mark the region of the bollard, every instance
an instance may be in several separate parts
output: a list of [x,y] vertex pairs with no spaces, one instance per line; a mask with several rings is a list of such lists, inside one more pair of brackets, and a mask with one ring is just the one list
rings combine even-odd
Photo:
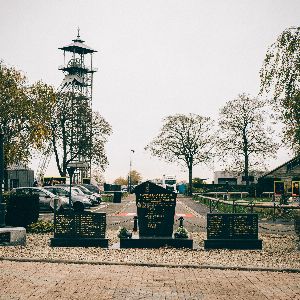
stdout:
[[235,201],[233,198],[232,203],[232,213],[235,213]]
[[209,199],[209,205],[210,213],[212,213],[212,201],[213,200]]
[[54,232],[56,228],[56,216],[57,210],[58,200],[56,197],[54,200]]
[[276,207],[275,201],[273,204],[273,222],[275,222],[276,218],[275,217],[276,209],[275,205]]
[[133,232],[137,232],[137,227],[138,225],[137,220],[138,222],[138,217],[136,216],[134,216],[134,221]]
[[180,225],[179,223],[179,227],[183,227],[183,223],[184,219],[182,216],[179,218]]

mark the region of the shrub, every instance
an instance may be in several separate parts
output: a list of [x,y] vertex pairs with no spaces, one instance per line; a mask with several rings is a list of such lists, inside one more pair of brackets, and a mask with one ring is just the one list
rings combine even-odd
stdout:
[[32,224],[28,225],[27,230],[28,233],[38,233],[36,234],[50,233],[54,231],[54,226],[53,222],[50,221],[40,220]]
[[178,228],[175,233],[174,236],[176,238],[188,238],[188,231],[183,227],[178,227]]
[[101,197],[102,202],[112,202],[113,200],[113,194],[102,194]]
[[6,209],[7,209],[6,216],[6,225],[13,226],[27,227],[30,224],[37,222],[39,215],[39,196],[35,194],[31,195],[19,194],[11,194],[7,200],[7,204]]
[[130,238],[132,237],[132,233],[128,231],[125,227],[120,227],[122,228],[119,228],[118,236],[120,239],[125,238]]

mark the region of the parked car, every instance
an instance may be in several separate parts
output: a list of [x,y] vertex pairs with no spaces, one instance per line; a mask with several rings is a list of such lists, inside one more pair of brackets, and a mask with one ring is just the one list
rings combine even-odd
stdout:
[[97,205],[101,203],[102,199],[100,194],[98,193],[93,192],[86,188],[85,186],[81,185],[76,185],[73,187],[75,187],[79,188],[82,192],[90,198],[93,204]]
[[[71,189],[71,197],[72,205],[75,210],[83,210],[86,208],[90,208],[92,204],[90,200],[86,197],[78,194],[76,190],[73,189],[73,186]],[[68,187],[66,186],[54,185],[56,186],[48,186],[43,188],[58,196],[63,196],[67,198],[69,204],[69,199],[70,191]]]
[[[90,201],[92,205],[96,205],[100,204],[101,200],[101,195],[97,194],[91,192],[83,186],[81,185],[76,184],[72,184],[72,190],[76,192],[79,195],[87,197]],[[65,184],[60,184],[58,185],[54,185],[56,186],[65,187],[69,189],[69,185]]]
[[92,204],[92,205],[96,205],[99,204],[99,203],[94,195],[88,191],[88,194],[87,192],[83,192],[83,191],[80,187],[76,185],[77,186],[72,186],[72,189],[78,193],[79,195],[84,196],[88,198]]
[[38,194],[39,196],[39,202],[40,210],[45,210],[49,211],[54,209],[54,202],[57,198],[57,208],[58,210],[62,210],[68,207],[68,198],[62,195],[56,195],[50,191],[44,188],[38,187],[18,187],[20,188],[15,188],[11,190],[11,193],[22,194],[30,194],[28,195]]
[[83,186],[89,190],[89,191],[93,193],[100,194],[100,189],[96,186],[92,184],[82,184],[82,186]]

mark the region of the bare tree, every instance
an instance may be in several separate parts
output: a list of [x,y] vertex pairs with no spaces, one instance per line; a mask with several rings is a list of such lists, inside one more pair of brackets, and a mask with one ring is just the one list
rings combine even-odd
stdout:
[[[84,157],[89,158],[96,167],[100,167],[103,171],[108,163],[105,151],[105,144],[112,131],[112,129],[108,122],[97,112],[92,112],[88,104],[82,95],[76,95],[70,92],[57,94],[59,98],[54,108],[51,124],[52,144],[58,170],[61,176],[66,176],[68,162]],[[76,97],[76,102],[81,104],[74,108],[73,97]],[[74,118],[76,121],[74,127]]]
[[263,65],[260,71],[261,85],[260,94],[267,93],[272,95],[272,103],[275,110],[278,114],[278,119],[284,123],[283,135],[284,143],[289,145],[298,156],[300,152],[300,107],[299,109],[300,94],[300,27],[292,27],[285,30],[279,35],[277,39],[269,48],[266,54]]
[[177,164],[188,168],[189,176],[189,195],[192,195],[192,176],[193,166],[203,163],[208,163],[212,157],[212,151],[214,146],[213,123],[209,117],[205,117],[195,114],[190,114],[186,115],[182,114],[177,114],[175,115],[166,117],[163,121],[163,126],[159,134],[150,144],[145,147],[145,149],[150,151],[153,156],[156,156],[168,162]]
[[300,63],[299,65],[300,58],[300,27],[292,27],[283,31],[278,37],[276,41],[269,48],[266,54],[263,65],[260,71],[261,85],[261,93],[266,92],[272,92],[274,100],[281,99],[291,98],[300,92]]
[[268,113],[265,107],[265,102],[249,96],[245,94],[240,94],[237,99],[227,102],[220,112],[219,121],[218,153],[226,166],[240,173],[244,174],[246,180],[246,184],[249,185],[249,170],[259,169],[264,166],[264,162],[267,157],[274,157],[278,149],[278,144],[273,141],[273,131],[270,126],[266,123]]

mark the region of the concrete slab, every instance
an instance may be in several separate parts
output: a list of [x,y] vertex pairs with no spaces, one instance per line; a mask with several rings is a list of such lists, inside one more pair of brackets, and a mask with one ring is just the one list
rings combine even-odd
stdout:
[[7,227],[0,228],[0,245],[3,246],[13,246],[20,245],[24,246],[26,243],[26,229],[23,227],[11,227],[7,226]]

